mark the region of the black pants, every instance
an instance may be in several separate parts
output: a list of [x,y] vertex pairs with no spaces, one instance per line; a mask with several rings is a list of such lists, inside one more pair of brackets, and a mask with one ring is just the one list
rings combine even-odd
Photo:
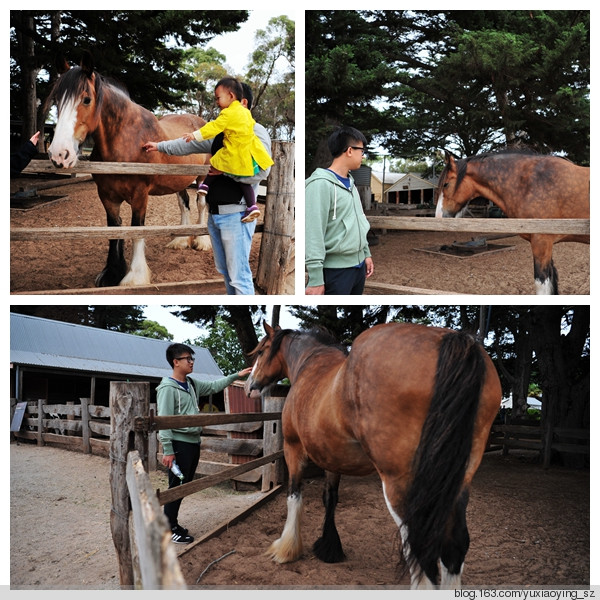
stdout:
[[363,262],[360,266],[347,268],[324,268],[323,271],[325,290],[325,295],[360,295],[363,293],[366,279],[366,264]]
[[[179,486],[182,483],[186,483],[192,481],[198,465],[200,456],[200,444],[196,444],[173,440],[172,444],[175,455],[175,460],[184,476],[183,482],[169,470],[169,489]],[[179,499],[164,505],[164,512],[172,528],[178,525],[178,514],[182,499]]]

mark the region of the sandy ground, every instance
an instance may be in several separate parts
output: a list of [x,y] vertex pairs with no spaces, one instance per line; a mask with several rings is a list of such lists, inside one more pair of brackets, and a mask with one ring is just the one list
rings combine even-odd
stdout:
[[[535,293],[533,278],[533,262],[529,243],[517,236],[489,242],[509,248],[499,251],[463,258],[423,252],[423,248],[437,248],[458,241],[470,241],[472,234],[400,231],[389,231],[378,237],[378,244],[371,247],[375,268],[371,282],[446,292],[493,295],[500,294],[529,295]],[[93,288],[95,277],[104,267],[109,243],[102,240],[62,240],[58,242],[10,242],[10,291],[15,292]],[[30,210],[11,209],[11,228],[74,226],[105,226],[105,214],[92,181],[43,191],[39,195],[65,197]],[[170,238],[147,239],[147,260],[153,275],[152,283],[164,283],[221,278],[214,268],[212,252],[164,249]],[[554,259],[559,275],[560,294],[590,294],[590,247],[584,244],[562,243],[554,247]],[[179,224],[180,215],[175,195],[150,198],[146,222],[149,225]],[[258,263],[261,234],[255,234],[251,256],[251,267],[255,274]],[[125,203],[122,207],[123,223],[129,224],[130,211]],[[304,272],[303,258],[299,256],[297,271]],[[17,189],[21,180],[11,180],[11,190]],[[390,293],[371,289],[365,293],[372,295]],[[130,258],[131,242],[126,242],[126,258]]]
[[[12,589],[120,589],[117,559],[110,529],[111,494],[109,480],[109,459],[48,446],[40,447],[29,443],[10,443],[10,583]],[[228,482],[185,498],[180,509],[180,522],[197,539],[235,516],[264,495],[259,491],[235,492]],[[158,471],[151,474],[151,480],[155,489],[168,488],[166,472]],[[187,546],[175,545],[177,553],[185,552]]]
[[[507,458],[497,452],[486,454],[475,481],[467,514],[472,544],[465,563],[464,586],[521,587],[571,587],[587,585],[590,579],[590,533],[589,472],[554,467],[546,471],[530,456],[513,453]],[[365,589],[406,584],[397,578],[398,542],[395,526],[385,506],[378,477],[342,478],[336,521],[348,560],[331,566],[315,559],[310,547],[319,534],[323,517],[321,477],[307,478],[304,491],[305,511],[302,528],[306,549],[303,558],[293,563],[278,566],[264,555],[269,545],[280,535],[286,516],[285,493],[278,495],[219,536],[180,554],[180,564],[189,587],[291,588],[360,586]],[[12,443],[11,448],[10,538],[11,588],[20,589],[76,588],[81,589],[119,589],[118,570],[109,525],[110,497],[107,459],[49,447]],[[212,529],[223,516],[254,500],[251,494],[233,494],[231,489],[217,488],[184,499],[180,519],[196,537]]]

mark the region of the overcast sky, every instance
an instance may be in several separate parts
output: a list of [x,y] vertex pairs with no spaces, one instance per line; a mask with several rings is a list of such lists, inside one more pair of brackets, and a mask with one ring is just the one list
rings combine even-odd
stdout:
[[249,18],[246,22],[241,25],[240,29],[236,32],[224,34],[213,39],[207,46],[207,48],[214,48],[226,56],[226,64],[234,70],[230,75],[240,76],[245,72],[250,56],[254,49],[254,38],[255,32],[259,29],[265,29],[268,23],[271,18],[285,15],[295,21],[295,15],[294,11],[279,10],[251,10]]

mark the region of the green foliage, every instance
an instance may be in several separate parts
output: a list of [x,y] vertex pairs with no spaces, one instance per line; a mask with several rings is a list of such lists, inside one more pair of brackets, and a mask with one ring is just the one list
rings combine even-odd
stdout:
[[526,144],[546,153],[563,153],[578,164],[589,164],[590,74],[590,12],[583,11],[502,11],[353,11],[306,11],[306,156],[307,174],[331,160],[323,144],[331,130],[343,124],[355,126],[371,139],[371,145],[384,145],[393,155],[409,158],[432,157],[437,149],[449,147],[458,154],[469,155],[514,143]]
[[155,339],[172,341],[174,337],[166,328],[155,321],[144,319],[139,328],[128,332],[134,335]]
[[217,315],[212,326],[207,334],[201,336],[193,342],[194,344],[208,349],[220,368],[224,374],[229,374],[240,371],[247,366],[245,360],[243,351],[234,328],[221,317]]

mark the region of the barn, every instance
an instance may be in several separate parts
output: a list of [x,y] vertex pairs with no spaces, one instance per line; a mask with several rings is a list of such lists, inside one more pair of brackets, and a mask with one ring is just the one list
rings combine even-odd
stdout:
[[[91,399],[91,404],[108,407],[110,381],[149,381],[151,389],[151,402],[155,402],[155,389],[162,377],[171,375],[171,369],[165,358],[166,349],[171,342],[42,318],[10,313],[10,390],[12,402],[46,400],[48,404],[57,403],[79,402],[82,397]],[[223,374],[209,351],[204,348],[193,346],[196,358],[193,377],[207,382],[220,378]],[[215,403],[221,403],[220,399],[214,398]]]

